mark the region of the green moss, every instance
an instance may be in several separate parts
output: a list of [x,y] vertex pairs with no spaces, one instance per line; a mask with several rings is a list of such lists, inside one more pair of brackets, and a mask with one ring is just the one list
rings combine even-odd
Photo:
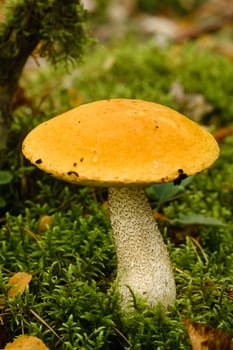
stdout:
[[[182,47],[175,47],[159,48],[152,42],[138,43],[133,38],[129,38],[123,42],[112,44],[108,46],[101,46],[93,47],[91,53],[86,56],[85,63],[68,74],[60,68],[55,69],[50,67],[43,69],[36,73],[28,74],[24,78],[23,83],[29,87],[29,95],[33,100],[35,105],[41,106],[33,115],[28,126],[28,109],[19,109],[15,115],[15,121],[11,128],[16,132],[23,129],[27,130],[42,120],[60,113],[81,103],[102,99],[121,97],[126,98],[136,98],[154,101],[174,108],[186,114],[187,110],[185,101],[174,98],[172,88],[177,82],[184,90],[185,97],[189,94],[199,94],[203,96],[205,102],[211,106],[210,112],[204,108],[200,115],[200,120],[208,124],[212,123],[216,126],[222,126],[232,122],[233,114],[233,109],[231,101],[232,91],[233,70],[231,62],[227,59],[206,49],[201,48],[193,44],[187,44]],[[187,98],[192,100],[191,96]]]
[[[23,332],[41,337],[51,349],[101,349],[105,350],[136,349],[179,349],[192,350],[183,323],[185,317],[223,329],[233,337],[233,307],[231,294],[233,269],[232,188],[232,177],[233,137],[227,137],[221,145],[221,156],[211,169],[194,177],[177,197],[160,204],[160,211],[171,219],[183,214],[195,213],[221,220],[226,226],[194,225],[196,241],[188,235],[186,239],[177,243],[173,236],[174,228],[169,222],[158,222],[169,248],[177,285],[177,302],[174,308],[165,313],[160,306],[150,310],[141,300],[135,300],[135,313],[125,316],[119,308],[117,288],[114,283],[116,272],[116,260],[107,210],[101,206],[106,199],[106,191],[76,187],[51,178],[32,167],[19,167],[19,161],[15,159],[15,149],[9,152],[9,168],[15,177],[11,189],[11,199],[6,208],[9,212],[2,219],[0,234],[0,284],[2,296],[6,298],[6,286],[10,273],[18,271],[32,272],[33,278],[25,293],[14,300],[9,299],[4,320],[10,339]],[[49,80],[46,101],[35,113],[24,107],[17,111],[12,131],[21,137],[34,125],[58,112],[71,107],[70,88],[76,88],[77,97],[87,101],[103,98],[120,97],[142,98],[167,104],[182,111],[184,106],[174,101],[170,91],[172,84],[177,80],[185,87],[185,91],[194,93],[199,92],[213,105],[213,112],[205,116],[205,122],[210,123],[215,115],[220,116],[216,123],[222,125],[232,121],[231,93],[232,67],[228,61],[207,51],[202,52],[196,47],[158,49],[152,43],[138,44],[128,42],[116,47],[96,49],[84,65],[70,76],[60,70],[55,71],[47,68],[38,76],[30,75],[24,81],[30,85],[31,97],[35,96],[35,102],[40,101],[45,84]],[[52,224],[40,232],[39,220],[44,215],[52,215]],[[188,230],[187,226],[176,224],[175,230]],[[21,187],[26,181],[28,190],[23,192]],[[48,79],[53,73],[53,80]]]
[[[185,317],[224,329],[232,336],[233,308],[230,292],[232,285],[231,277],[233,272],[233,247],[231,217],[232,204],[228,199],[230,194],[222,191],[222,184],[230,182],[233,137],[229,137],[222,146],[221,156],[212,169],[196,177],[185,189],[181,197],[161,207],[171,217],[175,217],[179,213],[200,212],[206,215],[222,219],[227,225],[223,227],[199,226],[198,231],[200,247],[189,238],[179,245],[168,242],[177,285],[177,302],[175,307],[166,314],[160,307],[151,310],[141,301],[135,300],[135,312],[125,317],[119,308],[117,291],[114,286],[110,293],[110,287],[115,279],[116,263],[109,220],[99,201],[94,199],[92,190],[68,185],[46,176],[38,184],[37,194],[25,203],[25,209],[20,216],[7,215],[7,221],[0,231],[1,252],[0,261],[2,268],[0,284],[4,293],[10,271],[24,271],[34,274],[27,292],[15,301],[9,300],[8,315],[5,319],[6,325],[11,331],[11,337],[24,332],[39,336],[53,349],[165,349],[191,349],[183,323]],[[47,214],[52,215],[53,223],[43,232],[39,233],[39,218]],[[28,229],[39,236],[38,241],[28,233]],[[170,226],[165,224],[161,230],[169,232]],[[54,330],[54,334],[48,326]]]

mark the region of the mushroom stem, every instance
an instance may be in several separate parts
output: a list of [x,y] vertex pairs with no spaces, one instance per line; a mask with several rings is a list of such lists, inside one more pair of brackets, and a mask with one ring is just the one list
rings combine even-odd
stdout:
[[129,187],[113,187],[109,188],[109,200],[110,214],[114,241],[116,249],[118,270],[117,277],[119,280],[119,287],[123,305],[127,305],[132,297],[130,290],[136,295],[143,297],[148,301],[149,305],[153,306],[160,302],[165,308],[169,305],[174,304],[176,296],[176,288],[171,265],[167,249],[154,218],[148,201],[144,192],[143,186],[131,186]]

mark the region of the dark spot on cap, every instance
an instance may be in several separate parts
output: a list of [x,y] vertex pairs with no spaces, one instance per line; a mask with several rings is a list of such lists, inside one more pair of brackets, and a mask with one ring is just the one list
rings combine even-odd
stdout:
[[168,180],[168,178],[167,177],[163,177],[162,179],[161,177],[161,182],[167,182]]
[[174,185],[180,185],[181,181],[185,179],[186,177],[187,179],[187,174],[184,173],[183,169],[178,169],[178,174],[179,174],[177,178],[173,180]]
[[34,162],[37,164],[41,164],[42,163],[42,159],[38,159]]
[[66,174],[70,175],[74,175],[78,177],[79,177],[79,174],[77,172],[73,171],[70,171]]
[[74,161],[73,166],[76,167],[77,165],[76,161],[75,163]]
[[154,125],[157,130],[159,127],[159,126],[156,120],[154,120]]
[[80,162],[83,162],[84,158],[82,158],[84,157],[80,158]]

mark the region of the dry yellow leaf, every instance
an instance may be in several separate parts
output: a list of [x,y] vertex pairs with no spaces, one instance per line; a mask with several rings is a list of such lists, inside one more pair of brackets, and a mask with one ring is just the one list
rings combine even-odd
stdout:
[[41,217],[39,221],[39,232],[41,233],[46,231],[47,227],[51,225],[53,221],[53,217],[49,215],[45,215]]
[[224,331],[220,329],[212,328],[205,324],[192,321],[188,319],[184,319],[184,324],[189,336],[192,347],[193,350],[233,350],[233,344],[231,341],[231,336]]
[[224,138],[233,134],[233,126],[229,126],[227,127],[221,128],[216,130],[213,135],[214,135],[215,138],[220,145],[224,139]]
[[49,349],[43,342],[43,341],[38,338],[34,336],[30,336],[22,335],[17,338],[11,343],[9,343],[5,346],[4,350],[49,350]]
[[10,289],[8,291],[8,296],[13,298],[19,293],[21,293],[22,294],[25,290],[27,286],[30,282],[32,278],[32,275],[25,272],[17,272],[9,279],[8,283],[8,287],[10,287]]

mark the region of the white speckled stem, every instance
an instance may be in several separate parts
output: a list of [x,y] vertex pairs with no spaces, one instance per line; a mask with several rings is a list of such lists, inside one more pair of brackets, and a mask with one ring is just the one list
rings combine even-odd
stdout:
[[132,297],[128,287],[137,295],[147,299],[149,304],[153,307],[159,300],[164,307],[174,304],[176,296],[176,288],[168,252],[151,211],[151,209],[142,187],[133,186],[135,187],[111,187],[109,190],[109,201],[111,221],[117,257],[118,268],[117,275],[123,305],[127,305]]

